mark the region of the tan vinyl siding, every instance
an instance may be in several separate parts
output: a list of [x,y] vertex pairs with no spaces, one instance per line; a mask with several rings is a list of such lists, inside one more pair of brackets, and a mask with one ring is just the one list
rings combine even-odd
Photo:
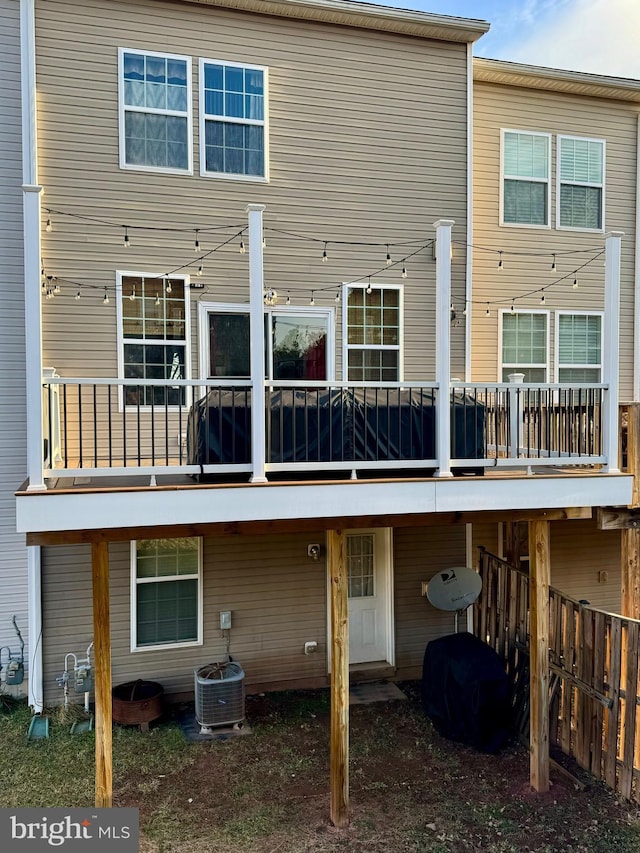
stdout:
[[17,650],[18,645],[11,618],[16,616],[26,642],[28,638],[27,611],[27,554],[23,536],[15,532],[16,520],[14,491],[24,479],[26,470],[24,310],[22,221],[22,176],[19,2],[15,0],[0,0],[0,76],[3,82],[0,92],[0,151],[0,256],[2,260],[2,281],[0,289],[0,315],[3,320],[3,332],[0,338],[0,467],[2,471],[2,484],[0,489],[0,646],[8,645]]
[[[464,524],[440,528],[416,528],[396,530],[394,534],[395,570],[396,654],[396,663],[401,677],[420,677],[425,647],[430,640],[454,632],[454,614],[436,610],[421,594],[421,582],[430,580],[440,569],[466,565],[465,552],[466,547]],[[464,617],[460,628],[464,630]]]
[[[43,254],[58,277],[86,284],[81,302],[72,301],[78,286],[62,283],[63,295],[44,303],[45,360],[63,375],[116,375],[115,299],[102,306],[103,286],[114,287],[115,269],[161,273],[193,261],[193,232],[180,235],[143,231],[144,226],[174,225],[185,228],[246,225],[246,202],[266,203],[265,225],[321,240],[373,242],[414,242],[411,246],[391,250],[396,262],[434,235],[432,223],[443,216],[455,219],[454,238],[464,241],[466,228],[466,46],[322,24],[296,21],[181,3],[88,1],[80,14],[76,3],[51,0],[38,6],[41,176],[48,207],[130,225],[131,249],[122,248],[123,232],[56,214],[52,233],[43,235]],[[193,58],[194,176],[172,175],[119,169],[118,161],[117,48],[171,52]],[[198,58],[263,65],[269,68],[270,183],[257,183],[198,176]],[[329,245],[329,263],[321,265],[322,242],[301,241],[267,230],[266,281],[284,296],[290,290],[293,305],[307,306],[312,288],[318,305],[332,306],[339,285],[383,268],[386,249]],[[419,380],[433,377],[435,266],[430,249],[408,260],[408,279],[401,279],[401,264],[375,278],[375,282],[404,284],[405,378]],[[248,255],[238,254],[238,240],[205,259],[204,290],[192,292],[193,352],[197,352],[197,301],[248,302]],[[452,370],[463,375],[463,325],[453,329]],[[454,297],[463,300],[465,273],[464,250],[454,260]],[[199,237],[205,252],[238,231],[234,227]],[[341,376],[341,313],[338,309],[337,372]]]
[[[595,607],[613,612],[619,612],[621,602],[620,531],[598,531],[595,520],[556,522],[551,525],[551,584],[577,600],[586,599]],[[602,575],[602,571],[607,573],[606,581]]]
[[[227,647],[219,627],[219,610],[232,610],[231,654],[244,667],[248,684],[279,685],[294,681],[325,682],[327,671],[327,581],[325,560],[309,560],[307,549],[308,542],[325,542],[323,532],[276,536],[234,536],[204,539],[203,549],[204,645],[164,650],[130,651],[130,547],[127,543],[110,545],[112,659],[114,684],[142,677],[160,681],[168,693],[192,691],[194,667],[224,657]],[[419,676],[426,642],[453,630],[453,615],[435,610],[421,595],[421,581],[430,579],[439,569],[464,564],[465,530],[463,526],[394,531],[394,591],[396,662],[400,677]],[[45,699],[49,704],[62,698],[54,678],[62,671],[66,652],[83,653],[92,639],[91,578],[91,555],[89,546],[43,548],[43,587],[44,619],[43,634]],[[317,641],[317,654],[305,656],[303,643]]]
[[494,555],[499,556],[499,524],[495,523],[474,523],[472,529],[472,562],[469,564],[477,567],[479,558],[479,548],[481,546]]
[[[474,292],[472,352],[473,378],[477,380],[496,380],[500,356],[498,349],[498,309],[510,307],[511,298],[546,286],[567,273],[570,278],[545,290],[545,306],[540,306],[540,292],[517,301],[516,308],[550,310],[550,367],[554,364],[555,324],[554,311],[604,310],[604,256],[577,273],[579,288],[573,289],[573,271],[604,247],[604,237],[601,233],[556,230],[556,165],[559,135],[600,138],[606,141],[604,226],[606,230],[619,229],[624,231],[622,258],[620,356],[622,397],[630,397],[632,389],[636,158],[638,106],[617,101],[475,82],[474,91],[474,246]],[[500,129],[552,133],[550,173],[551,229],[499,226],[500,178]],[[544,257],[517,257],[507,255],[510,251],[539,252]],[[557,273],[551,272],[552,252],[557,252]],[[498,271],[498,250],[503,250],[503,271]],[[563,257],[561,253],[568,250],[582,250],[574,256]],[[491,316],[486,317],[487,301],[501,304],[490,304]]]

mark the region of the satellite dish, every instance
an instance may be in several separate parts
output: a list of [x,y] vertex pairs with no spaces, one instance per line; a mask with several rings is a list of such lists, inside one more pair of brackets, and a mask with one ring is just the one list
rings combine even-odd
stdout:
[[466,567],[456,567],[439,571],[429,582],[427,588],[427,597],[430,603],[439,610],[454,611],[464,610],[478,598],[482,588],[482,581],[480,575],[473,569]]

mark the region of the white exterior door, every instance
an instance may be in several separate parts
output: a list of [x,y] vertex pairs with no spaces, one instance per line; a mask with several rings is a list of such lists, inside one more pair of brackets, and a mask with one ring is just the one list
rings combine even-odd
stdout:
[[346,535],[346,553],[348,584],[349,633],[349,663],[354,664],[384,661],[393,664],[391,573],[391,530],[349,531]]

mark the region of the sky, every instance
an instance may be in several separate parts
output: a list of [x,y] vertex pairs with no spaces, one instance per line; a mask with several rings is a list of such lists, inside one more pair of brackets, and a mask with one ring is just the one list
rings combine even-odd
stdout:
[[607,75],[640,79],[640,0],[403,0],[369,1],[377,4],[462,17],[483,19],[491,24],[491,30],[474,45],[474,55],[537,65]]

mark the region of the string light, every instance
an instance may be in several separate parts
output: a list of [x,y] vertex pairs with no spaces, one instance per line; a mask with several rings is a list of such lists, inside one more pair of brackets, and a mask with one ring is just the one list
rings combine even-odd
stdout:
[[315,303],[314,291],[311,291],[310,305],[312,306],[316,304]]
[[389,249],[389,244],[386,244],[387,253],[386,256],[386,265],[389,266],[391,265],[392,261]]
[[502,251],[499,251],[499,257],[498,266],[498,270],[502,271],[503,269]]
[[372,291],[371,280],[371,276],[369,276],[368,279],[368,285],[366,290],[366,294],[371,295]]
[[511,304],[510,313],[513,314],[515,313],[515,307],[513,303]]
[[328,259],[327,248],[327,242],[325,242],[324,245],[322,257],[322,263],[327,263]]
[[124,248],[130,248],[130,244],[131,245],[128,233],[128,228],[125,224],[125,226],[123,226],[124,230],[123,244]]
[[488,303],[487,306],[485,314],[486,317],[490,317],[491,313],[490,308]]
[[455,313],[455,307],[452,301],[450,304],[450,311],[451,313]]
[[160,294],[159,291],[156,295],[155,302],[155,307],[160,306],[161,302],[160,298]]
[[81,293],[80,290],[78,290],[75,296],[75,300],[78,301],[79,301],[81,297]]
[[52,224],[51,215],[49,212],[45,228],[46,232],[51,232],[52,230]]
[[575,277],[572,285],[572,289],[578,289],[578,281],[577,277]]
[[540,304],[544,305],[546,302],[546,300],[544,292],[543,292],[540,299]]
[[555,252],[552,256],[553,259],[551,267],[551,271],[555,273],[557,271],[556,256]]
[[242,237],[240,238],[239,251],[240,254],[244,254],[246,251],[243,239],[242,240]]
[[199,253],[200,251],[200,244],[198,236],[199,234],[199,229],[195,229],[194,251],[195,253]]
[[463,313],[463,316],[467,316],[467,309],[466,304],[465,302],[465,306],[462,313]]
[[262,247],[263,249],[267,248],[267,242],[265,237],[263,235],[262,242]]
[[197,276],[202,276],[204,270],[204,266],[203,263],[200,263],[199,267],[198,265]]
[[109,297],[107,288],[105,285],[104,291],[103,304],[105,305],[109,304]]
[[287,293],[286,301],[286,305],[291,305],[291,298],[289,293]]
[[132,287],[132,291],[130,295],[129,294],[129,298],[131,301],[135,301],[136,297],[136,293],[135,284],[133,284]]
[[407,279],[406,259],[403,262],[401,277],[404,279]]
[[53,282],[54,280],[55,284],[53,288],[53,295],[59,295],[61,292],[61,288],[59,283],[56,278],[57,277],[53,277]]
[[340,302],[340,292],[339,289],[336,293],[334,300],[336,304],[339,304]]
[[165,279],[167,280],[166,288],[165,289],[167,294],[171,294],[172,290],[171,280],[169,278]]

